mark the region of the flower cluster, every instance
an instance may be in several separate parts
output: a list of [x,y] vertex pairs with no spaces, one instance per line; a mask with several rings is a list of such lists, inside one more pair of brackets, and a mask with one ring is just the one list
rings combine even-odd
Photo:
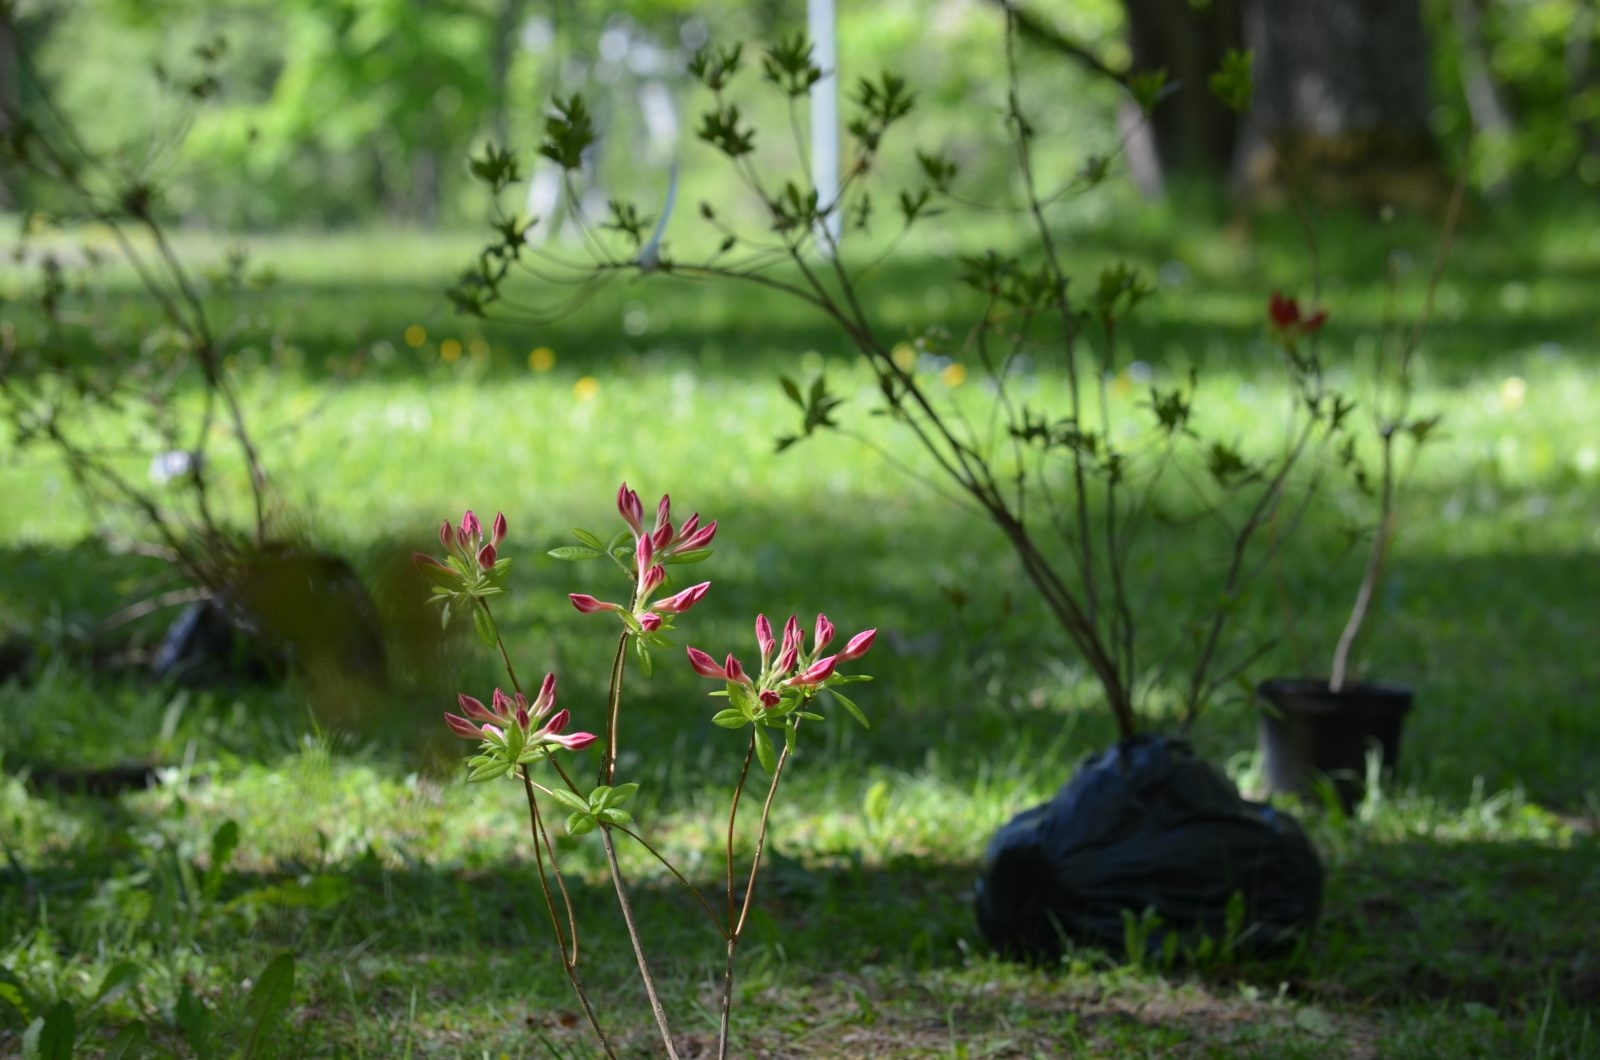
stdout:
[[413,565],[433,582],[433,602],[441,605],[443,621],[448,624],[453,606],[462,606],[471,610],[481,638],[492,644],[492,627],[476,603],[500,592],[499,584],[509,567],[510,560],[498,557],[497,550],[508,532],[504,513],[497,513],[487,533],[475,513],[468,509],[457,526],[444,519],[437,535],[446,555],[443,560],[420,551],[412,554]]
[[566,709],[553,713],[556,700],[555,676],[548,673],[532,703],[520,691],[508,696],[499,688],[495,689],[490,706],[464,693],[457,698],[463,714],[445,713],[446,724],[457,736],[481,741],[481,753],[469,762],[469,781],[490,780],[510,772],[515,766],[525,766],[546,757],[557,747],[576,751],[596,740],[595,734],[586,732],[564,733],[571,717]]
[[[694,563],[710,555],[708,548],[716,533],[717,523],[713,521],[701,526],[699,513],[694,513],[677,528],[671,522],[670,495],[663,495],[657,507],[654,525],[646,532],[643,523],[643,507],[638,495],[623,482],[617,496],[617,507],[633,539],[631,578],[635,581],[631,606],[601,600],[588,594],[574,593],[568,596],[575,608],[583,613],[614,612],[635,632],[654,633],[664,628],[664,616],[682,613],[700,601],[709,588],[710,582],[699,583],[668,597],[652,601],[653,596],[667,580],[665,565],[669,563]],[[583,534],[581,540],[592,539]]]
[[838,664],[859,658],[871,648],[876,636],[876,628],[853,635],[842,651],[823,657],[822,652],[834,638],[836,628],[824,614],[817,615],[810,652],[805,652],[805,637],[797,618],[791,614],[784,627],[781,645],[774,636],[770,622],[764,614],[757,617],[755,629],[761,661],[759,672],[753,678],[732,652],[720,664],[706,652],[692,647],[686,649],[691,666],[699,676],[725,681],[732,706],[713,720],[727,727],[738,727],[751,722],[790,713],[825,687],[861,720],[858,710],[830,686],[854,680],[835,673]]
[[1319,310],[1308,316],[1303,316],[1298,301],[1275,291],[1269,300],[1268,315],[1269,331],[1280,342],[1286,345],[1292,345],[1299,339],[1313,335],[1325,325],[1328,315],[1327,310]]

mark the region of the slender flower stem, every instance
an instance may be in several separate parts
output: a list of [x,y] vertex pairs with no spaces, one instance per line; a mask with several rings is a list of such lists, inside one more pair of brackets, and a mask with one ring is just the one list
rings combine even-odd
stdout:
[[[759,869],[768,832],[770,813],[789,754],[787,740],[776,763],[763,806],[756,841],[756,846],[743,899],[737,920],[732,926],[728,939],[718,1043],[718,1060],[726,1060],[729,1040],[736,953],[753,901]],[[752,749],[755,737],[752,733]]]
[[[537,874],[564,969],[573,987],[581,1006],[607,1057],[615,1059],[616,1055],[600,1023],[576,970],[577,942],[575,919],[573,922],[573,942],[570,954],[561,930],[559,917],[545,872],[542,845],[548,844],[532,783],[524,772],[522,776],[529,807],[531,829],[533,833]],[[560,888],[571,917],[571,907],[563,883]],[[559,869],[554,866],[554,854],[552,849],[552,866],[560,882]]]
[[671,1031],[643,950],[641,939],[616,854],[610,826],[601,823],[600,830],[620,910],[629,935],[643,984],[669,1060],[677,1060],[678,1056],[673,1043]]
[[[669,1060],[678,1060],[671,1033],[642,944],[641,938],[616,853],[610,825],[602,822],[599,828],[620,910],[627,929],[643,984]],[[618,721],[625,668],[628,633],[619,636],[617,651],[613,663],[608,693],[609,717],[605,751],[601,766],[599,783],[610,785],[614,778],[617,755]]]
[[506,645],[498,630],[498,626],[494,621],[492,613],[486,600],[481,597],[474,597],[476,604],[481,607],[495,633],[496,644],[509,679],[515,691],[519,693],[523,691],[510,658]]
[[738,779],[731,799],[726,840],[726,872],[727,924],[724,935],[730,937],[734,927],[734,831],[737,813],[743,789],[747,779],[755,749],[756,734],[752,732],[750,741]]

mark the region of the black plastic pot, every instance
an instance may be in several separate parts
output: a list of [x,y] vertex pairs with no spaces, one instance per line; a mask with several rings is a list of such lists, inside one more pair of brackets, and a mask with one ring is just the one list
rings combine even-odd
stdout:
[[1258,685],[1257,693],[1271,705],[1260,712],[1258,740],[1266,792],[1312,795],[1323,778],[1331,780],[1346,811],[1352,810],[1364,795],[1368,751],[1376,747],[1383,771],[1391,774],[1397,765],[1403,720],[1414,702],[1411,688],[1374,684],[1348,684],[1335,694],[1325,681],[1301,679],[1273,679]]

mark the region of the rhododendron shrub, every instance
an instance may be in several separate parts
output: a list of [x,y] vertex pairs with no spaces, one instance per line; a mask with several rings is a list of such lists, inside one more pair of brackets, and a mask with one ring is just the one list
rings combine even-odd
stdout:
[[[500,592],[511,560],[498,554],[508,532],[504,515],[496,515],[487,532],[473,511],[438,531],[443,557],[417,552],[413,562],[430,580],[445,623],[467,610],[482,641],[500,653],[511,691],[496,687],[488,703],[464,692],[444,718],[449,731],[479,745],[467,762],[469,783],[511,778],[524,788],[543,903],[564,969],[606,1056],[617,1055],[580,976],[577,920],[565,888],[546,813],[559,809],[568,835],[600,834],[618,904],[667,1057],[678,1056],[666,1011],[661,1003],[616,854],[614,832],[621,832],[651,853],[692,896],[726,945],[718,1055],[727,1055],[736,954],[752,905],[774,800],[804,724],[825,721],[821,709],[836,703],[864,726],[868,719],[840,686],[871,679],[840,670],[868,653],[877,630],[860,631],[829,655],[836,628],[826,615],[817,614],[808,643],[798,616],[788,616],[780,643],[764,613],[754,623],[760,662],[752,673],[730,652],[720,663],[702,649],[687,647],[687,662],[696,674],[724,682],[713,695],[729,702],[709,719],[725,729],[750,731],[726,816],[725,915],[637,830],[629,806],[640,784],[617,782],[626,664],[631,654],[649,675],[657,652],[670,651],[677,622],[707,597],[711,581],[676,588],[668,568],[697,564],[711,557],[717,522],[702,523],[697,512],[675,525],[669,496],[661,497],[648,530],[641,498],[624,483],[615,497],[623,528],[607,540],[586,530],[572,531],[578,543],[549,550],[557,559],[610,561],[626,591],[615,601],[576,591],[567,597],[581,614],[614,615],[621,625],[604,708],[579,709],[585,724],[601,724],[602,732],[572,731],[573,713],[556,709],[556,675],[547,673],[531,699],[523,689],[489,603]],[[733,839],[753,759],[768,778],[748,870],[736,869]],[[597,782],[585,791],[561,756],[597,743],[601,750]]]

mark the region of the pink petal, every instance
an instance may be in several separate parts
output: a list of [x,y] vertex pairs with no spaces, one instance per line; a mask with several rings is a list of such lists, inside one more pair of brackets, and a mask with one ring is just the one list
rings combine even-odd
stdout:
[[664,494],[659,502],[654,526],[657,531],[670,524],[670,494]]
[[595,734],[586,732],[577,732],[561,736],[553,736],[548,738],[548,742],[554,743],[570,750],[579,750],[594,742],[597,738]]
[[725,680],[731,680],[726,669],[717,663],[715,659],[699,649],[692,647],[687,647],[687,655],[692,667],[700,676]]
[[553,715],[540,731],[540,735],[558,735],[564,730],[570,719],[570,711],[562,710]]
[[617,496],[617,506],[619,513],[636,536],[642,535],[642,505],[636,493],[628,488],[625,482],[620,486]]
[[507,533],[507,523],[503,513],[497,513],[493,523],[491,543],[497,547],[504,539]]
[[541,717],[548,713],[554,705],[556,700],[556,680],[553,673],[547,673],[544,678],[539,691],[530,709],[534,717]]
[[654,603],[655,610],[664,613],[680,613],[687,610],[701,600],[707,592],[711,583],[707,581],[689,587],[670,597]]
[[716,533],[717,523],[714,521],[690,533],[686,528],[673,551],[689,551],[702,548],[710,544]]
[[763,665],[775,646],[775,640],[769,620],[763,613],[758,615],[755,625],[755,629]]
[[487,543],[478,551],[477,560],[480,568],[486,571],[492,571],[496,561],[496,550],[494,544]]
[[785,686],[820,684],[825,681],[833,672],[838,660],[838,656],[829,656],[815,662],[803,672],[784,682]]
[[640,599],[646,599],[666,581],[666,573],[663,566],[659,564],[655,564],[648,569],[640,586]]
[[447,712],[444,716],[447,725],[454,734],[463,738],[476,740],[482,739],[484,734],[480,728],[469,720]]
[[728,679],[737,683],[750,684],[749,679],[741,664],[732,653],[729,653],[724,664],[724,668],[728,675]]
[[499,716],[492,712],[479,700],[463,693],[458,695],[458,702],[464,714],[469,718],[479,721],[491,722],[501,720]]
[[439,534],[439,538],[442,545],[447,552],[451,550],[454,544],[455,538],[453,527],[448,519],[442,522]]
[[577,610],[585,614],[606,611],[619,611],[623,610],[618,604],[602,601],[594,597],[586,594],[569,594],[569,599]]
[[663,626],[662,616],[653,611],[645,611],[637,616],[641,628],[647,632],[656,632]]
[[482,538],[482,529],[481,524],[471,509],[465,512],[461,524],[461,532],[469,537]]
[[851,638],[843,652],[839,654],[840,661],[846,661],[858,658],[866,653],[872,646],[875,640],[877,629],[873,628],[857,634]]
[[813,651],[821,651],[833,638],[835,631],[835,627],[827,618],[825,614],[819,613],[815,626]]

